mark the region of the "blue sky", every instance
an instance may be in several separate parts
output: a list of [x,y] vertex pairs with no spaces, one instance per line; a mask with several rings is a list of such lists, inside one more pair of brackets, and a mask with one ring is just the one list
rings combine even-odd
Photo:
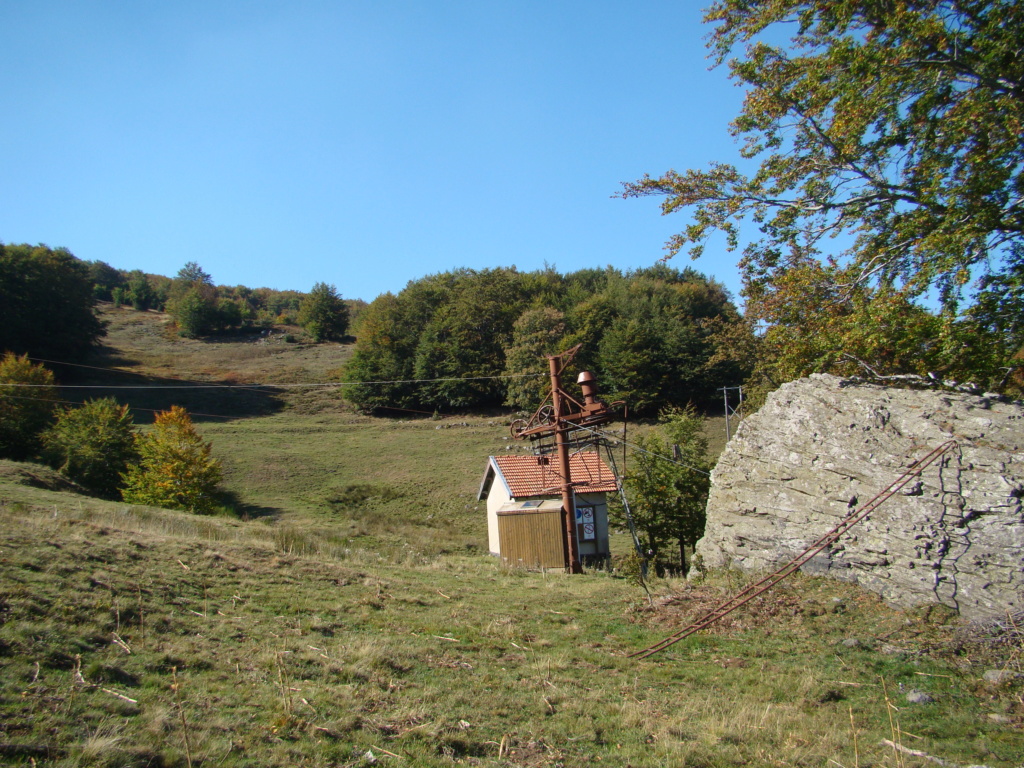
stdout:
[[[0,240],[67,247],[80,258],[172,276],[186,261],[198,261],[217,283],[307,291],[318,281],[333,283],[344,297],[370,299],[425,275],[460,267],[516,266],[525,271],[551,264],[562,272],[609,265],[625,270],[657,262],[667,238],[686,224],[682,214],[661,217],[657,200],[614,199],[622,181],[736,158],[737,146],[726,128],[743,98],[723,68],[708,70],[700,2],[464,2],[430,1],[154,2],[0,0],[0,91],[6,115],[0,123]],[[694,267],[739,293],[735,254],[714,241]]]

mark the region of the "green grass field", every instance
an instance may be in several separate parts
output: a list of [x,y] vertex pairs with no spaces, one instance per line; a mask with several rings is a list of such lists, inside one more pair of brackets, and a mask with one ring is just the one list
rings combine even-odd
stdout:
[[[241,515],[204,517],[97,500],[71,492],[52,471],[35,465],[0,462],[0,764],[30,766],[742,766],[910,766],[1024,765],[1024,689],[1019,678],[993,684],[982,677],[988,669],[1022,673],[1023,634],[962,626],[943,610],[899,612],[848,584],[799,576],[719,624],[644,662],[627,656],[673,632],[744,583],[737,573],[713,574],[700,583],[656,579],[654,606],[632,582],[606,570],[574,576],[507,569],[487,555],[484,509],[474,500],[487,456],[510,446],[503,414],[378,419],[349,411],[332,388],[251,393],[243,388],[184,392],[225,469],[225,484]],[[304,384],[333,381],[350,348],[256,341],[181,342],[163,332],[159,315],[114,314],[106,361],[117,361],[122,373],[87,372],[80,380],[107,387],[126,380]],[[108,390],[140,408],[165,407],[183,395],[177,390]],[[932,702],[910,703],[913,690],[927,694]]]

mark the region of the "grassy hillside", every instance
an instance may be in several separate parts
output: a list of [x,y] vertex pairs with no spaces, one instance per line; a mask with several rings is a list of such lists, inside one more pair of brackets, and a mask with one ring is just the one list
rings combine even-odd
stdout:
[[[220,390],[108,390],[143,407],[165,407],[185,395],[206,408],[200,427],[222,461],[243,517],[203,517],[89,499],[46,468],[0,461],[0,763],[29,766],[593,766],[935,766],[909,749],[959,765],[1019,766],[1024,762],[1024,705],[1021,679],[985,681],[986,670],[1022,671],[1023,633],[962,627],[944,611],[897,612],[849,585],[801,576],[722,623],[645,662],[628,659],[742,585],[736,574],[718,574],[699,584],[658,580],[654,607],[630,581],[602,571],[576,577],[505,569],[485,554],[485,522],[474,498],[486,456],[510,445],[498,416],[376,419],[349,412],[330,390]],[[210,342],[178,341],[161,333],[159,315],[124,312],[113,318],[107,361],[117,360],[124,373],[82,372],[99,387],[131,380],[224,383],[324,382],[347,353],[346,347],[289,345],[283,339]],[[253,416],[234,397],[252,397]],[[911,703],[915,690],[933,701]]]

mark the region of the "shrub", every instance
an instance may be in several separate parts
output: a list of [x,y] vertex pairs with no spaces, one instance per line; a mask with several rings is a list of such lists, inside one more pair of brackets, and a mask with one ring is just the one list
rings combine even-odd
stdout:
[[178,508],[197,513],[209,513],[214,510],[216,487],[222,476],[220,464],[211,454],[211,444],[203,441],[197,433],[187,412],[182,407],[173,406],[171,410],[157,414],[152,430],[137,439],[137,449],[140,456],[140,463],[129,468],[123,477],[122,498],[128,502],[170,508]]
[[49,423],[58,398],[58,394],[53,374],[42,365],[33,364],[26,355],[19,357],[8,351],[0,361],[0,458],[22,460],[35,454],[40,446],[40,435]]
[[67,409],[59,414],[55,424],[42,435],[46,455],[51,465],[74,482],[99,495],[109,498],[118,498],[121,477],[138,458],[134,422],[127,406],[118,404],[112,397],[90,401],[78,408]]

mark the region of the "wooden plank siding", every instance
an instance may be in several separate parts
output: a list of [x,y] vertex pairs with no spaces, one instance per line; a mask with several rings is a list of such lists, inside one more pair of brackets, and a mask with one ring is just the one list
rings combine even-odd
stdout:
[[501,557],[502,561],[511,566],[534,568],[565,568],[565,560],[562,542],[562,516],[560,508],[553,510],[532,510],[498,511],[497,517]]

